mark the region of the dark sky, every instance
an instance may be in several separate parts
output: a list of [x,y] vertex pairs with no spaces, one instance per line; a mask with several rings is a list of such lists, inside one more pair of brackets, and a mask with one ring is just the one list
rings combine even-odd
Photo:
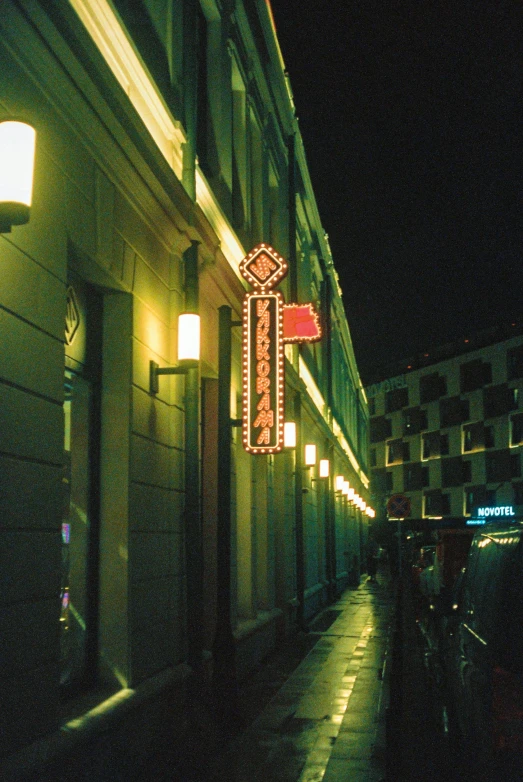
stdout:
[[522,76],[523,2],[512,0],[271,0],[280,44],[294,94],[296,109],[318,206],[339,275],[358,364],[363,377],[377,367],[511,319],[523,317],[522,254],[523,115]]

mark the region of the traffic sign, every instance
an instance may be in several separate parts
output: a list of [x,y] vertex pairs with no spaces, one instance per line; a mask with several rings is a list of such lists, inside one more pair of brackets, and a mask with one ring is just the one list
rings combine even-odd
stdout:
[[401,519],[410,516],[411,512],[411,503],[410,498],[402,494],[395,494],[390,497],[387,503],[387,511],[389,516],[393,518],[397,518]]

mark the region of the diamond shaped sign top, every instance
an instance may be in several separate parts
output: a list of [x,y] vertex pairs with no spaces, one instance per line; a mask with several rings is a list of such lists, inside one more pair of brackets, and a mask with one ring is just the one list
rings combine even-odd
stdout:
[[249,254],[240,262],[239,269],[243,277],[256,289],[262,291],[272,288],[278,284],[287,273],[288,269],[288,265],[284,258],[271,247],[264,243],[262,243],[253,248]]

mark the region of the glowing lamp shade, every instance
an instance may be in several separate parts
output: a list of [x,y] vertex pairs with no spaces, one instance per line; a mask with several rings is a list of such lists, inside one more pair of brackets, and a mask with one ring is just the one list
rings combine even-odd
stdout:
[[360,507],[363,512],[365,512],[367,505],[367,503],[365,501],[361,500]]
[[296,448],[296,426],[295,422],[284,422],[284,447],[289,448]]
[[319,463],[319,477],[321,478],[325,478],[329,477],[330,471],[330,464],[328,459],[321,459]]
[[355,491],[353,488],[349,488],[347,492],[347,497],[349,501],[354,501],[355,495]]
[[335,491],[339,491],[339,492],[343,491],[344,480],[344,476],[342,475],[337,475],[335,478]]
[[200,316],[192,313],[183,313],[179,316],[178,323],[178,361],[198,361],[200,357]]
[[305,444],[305,466],[314,466],[316,463],[316,444]]
[[345,480],[344,479],[342,491],[345,496],[348,496],[350,490],[350,486],[349,481]]
[[34,128],[25,123],[17,121],[5,121],[0,123],[0,231],[9,232],[12,225],[20,225],[28,222],[32,196],[36,135]]

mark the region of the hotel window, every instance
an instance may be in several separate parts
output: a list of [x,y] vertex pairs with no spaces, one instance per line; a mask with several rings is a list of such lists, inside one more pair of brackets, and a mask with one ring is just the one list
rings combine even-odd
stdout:
[[483,387],[485,385],[492,382],[492,368],[490,363],[483,362],[480,358],[460,365],[460,388],[461,392],[470,392]]
[[393,389],[385,394],[385,412],[388,413],[394,412],[401,409],[409,404],[408,388]]
[[517,409],[518,405],[518,388],[510,388],[505,384],[504,384],[483,389],[484,415],[485,418],[491,418],[507,414],[511,411]]
[[377,459],[376,448],[371,448],[370,451],[370,466],[372,467],[376,467],[377,463]]
[[440,435],[440,455],[448,455],[449,453],[449,437],[447,433]]
[[495,434],[493,426],[484,426],[484,438],[485,448],[495,448]]
[[473,452],[483,450],[485,446],[484,435],[484,427],[483,422],[478,422],[471,424],[463,425],[463,452]]
[[376,413],[376,411],[375,398],[370,398],[368,401],[368,405],[369,415],[373,417]]
[[509,350],[507,354],[507,364],[508,378],[509,380],[523,378],[523,345],[520,345]]
[[512,483],[513,492],[514,496],[514,505],[523,505],[523,482]]
[[461,456],[456,457],[442,459],[441,464],[442,487],[447,488],[461,486],[465,482],[470,482],[471,466],[470,462],[464,462]]
[[428,491],[424,493],[424,516],[442,516],[450,514],[450,496],[442,493],[438,488],[437,490]]
[[421,377],[419,382],[420,400],[422,404],[437,400],[442,396],[446,395],[447,389],[446,378],[435,373],[434,373]]
[[523,444],[523,413],[519,413],[512,416],[510,420],[510,445],[515,446]]
[[427,428],[428,424],[427,415],[427,411],[419,408],[411,408],[403,411],[403,435],[414,435]]
[[418,463],[416,464],[408,465],[404,465],[403,472],[403,482],[405,491],[417,491],[429,485],[429,472],[428,468]]
[[511,481],[512,478],[521,476],[521,468],[520,455],[518,452],[514,453],[508,449],[486,452],[486,474],[488,483]]
[[465,514],[469,515],[478,507],[486,504],[486,498],[487,494],[484,486],[477,486],[475,487],[469,487],[464,491],[465,499]]
[[373,443],[383,441],[392,435],[392,425],[391,420],[383,416],[378,417],[370,420],[370,442]]
[[422,434],[422,460],[439,457],[442,453],[448,453],[448,435],[441,435],[439,431]]
[[470,408],[468,400],[463,400],[459,397],[456,396],[440,401],[440,426],[443,428],[458,425],[470,418]]
[[395,440],[387,443],[387,464],[389,465],[402,463],[410,460],[410,449],[409,444],[401,440]]

